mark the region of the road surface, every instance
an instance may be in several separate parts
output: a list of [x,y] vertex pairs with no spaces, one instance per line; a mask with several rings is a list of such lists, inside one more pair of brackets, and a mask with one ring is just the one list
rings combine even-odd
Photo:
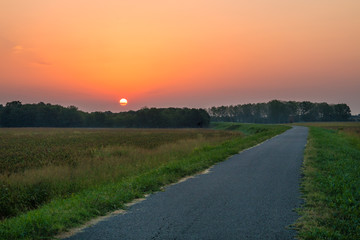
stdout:
[[125,214],[116,215],[87,228],[67,239],[72,240],[85,239],[89,240],[96,239],[213,239],[294,239],[296,232],[287,227],[295,222],[298,216],[293,210],[301,205],[299,187],[301,175],[300,169],[303,158],[303,153],[307,139],[308,129],[304,127],[295,127],[253,148],[244,151],[214,166],[208,174],[199,175],[184,182],[167,187],[165,191],[150,195],[146,200],[131,206]]

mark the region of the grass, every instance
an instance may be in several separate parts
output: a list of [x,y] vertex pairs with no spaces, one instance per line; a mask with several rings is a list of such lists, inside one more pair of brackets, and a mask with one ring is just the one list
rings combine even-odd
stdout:
[[241,134],[234,132],[230,134],[223,131],[199,130],[147,130],[125,129],[121,130],[107,129],[98,130],[78,129],[5,129],[0,136],[2,142],[0,146],[0,191],[2,196],[0,200],[0,218],[15,216],[28,210],[34,209],[56,197],[65,197],[82,190],[109,182],[116,182],[126,177],[152,169],[162,164],[190,154],[194,147],[201,147],[218,143],[231,138],[241,136]]
[[231,129],[240,131],[210,130],[140,130],[58,129],[1,129],[0,134],[1,164],[1,209],[4,218],[0,223],[0,239],[50,239],[56,234],[82,224],[90,219],[124,207],[124,204],[152,192],[160,190],[162,186],[175,182],[185,176],[192,175],[205,169],[239,151],[257,144],[288,129],[286,126],[274,125],[232,124],[219,123],[214,126],[218,129]]
[[305,201],[304,207],[298,211],[302,216],[298,221],[296,225],[299,230],[299,239],[360,239],[360,123],[307,123],[310,129],[308,142],[305,153],[304,166],[303,170],[304,176],[302,184],[302,191]]
[[[240,131],[245,134],[248,135],[264,132],[268,131],[272,131],[274,129],[274,125],[260,124],[252,124],[242,123],[222,122],[212,122],[210,126],[211,128],[221,130],[231,130]],[[279,128],[284,128],[283,126],[279,125],[276,126]]]

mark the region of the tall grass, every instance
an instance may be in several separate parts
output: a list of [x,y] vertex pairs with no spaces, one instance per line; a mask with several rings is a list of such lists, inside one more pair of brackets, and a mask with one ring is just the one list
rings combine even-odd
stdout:
[[207,138],[226,137],[227,134],[213,131],[188,129],[176,130],[134,129],[70,129],[30,128],[8,129],[0,128],[0,174],[5,174],[10,175],[16,172],[21,172],[29,169],[52,165],[76,165],[80,158],[89,158],[93,157],[93,151],[105,146],[133,146],[148,149],[155,148],[166,143],[173,143],[180,140],[193,139],[199,135],[203,135]]
[[360,130],[360,123],[316,123],[316,127],[310,126],[309,139],[305,154],[304,167],[304,177],[302,185],[302,191],[304,195],[305,203],[304,208],[300,210],[301,217],[297,224],[300,239],[360,239]]
[[222,142],[233,137],[241,137],[241,132],[226,133],[222,131],[202,130],[118,130],[42,129],[7,129],[0,136],[3,141],[0,145],[2,173],[0,175],[0,218],[11,217],[28,210],[34,209],[56,197],[65,197],[88,188],[110,182],[116,182],[128,176],[143,172],[179,158],[182,158],[191,153],[193,149]]
[[[150,130],[131,130],[126,142],[121,129],[116,133],[121,136],[120,144],[107,138],[115,138],[112,131],[109,133],[98,130],[92,135],[94,130],[76,130],[79,135],[83,131],[87,138],[76,136],[77,140],[68,146],[65,141],[59,141],[69,147],[74,147],[75,157],[70,162],[52,160],[50,164],[38,164],[36,168],[32,163],[29,168],[24,170],[13,169],[10,175],[6,172],[0,177],[3,184],[2,190],[5,194],[2,200],[4,204],[14,205],[13,212],[7,213],[16,217],[7,218],[0,222],[0,239],[31,239],[38,238],[47,239],[55,234],[80,224],[95,216],[102,215],[109,211],[123,207],[123,204],[150,192],[157,191],[164,185],[174,182],[182,177],[196,173],[210,166],[243,149],[254,145],[284,131],[289,128],[284,126],[251,126],[262,130],[245,135],[238,131],[200,130]],[[56,135],[60,134],[60,139],[74,138],[72,131],[63,134],[60,130],[49,130],[35,134],[46,135],[45,139],[51,139],[53,145],[58,148]],[[20,130],[14,130],[14,136],[19,133],[26,138]],[[33,135],[32,130],[26,130],[29,134]],[[91,140],[91,136],[96,136],[95,140]],[[20,211],[28,211],[22,215]],[[139,139],[138,145],[134,139]],[[33,204],[40,199],[39,204]],[[91,142],[98,143],[92,146]],[[4,209],[11,209],[6,206]],[[77,149],[82,147],[86,149]]]

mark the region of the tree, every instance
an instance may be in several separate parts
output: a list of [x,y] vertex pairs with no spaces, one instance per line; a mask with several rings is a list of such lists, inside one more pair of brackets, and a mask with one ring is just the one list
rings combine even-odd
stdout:
[[2,119],[4,106],[1,104],[0,105],[0,128],[2,125]]
[[212,121],[233,121],[238,122],[261,123],[284,123],[289,122],[312,121],[349,121],[351,114],[350,108],[345,104],[330,105],[326,103],[313,103],[309,101],[298,102],[294,101],[285,101],[273,100],[266,103],[248,104],[229,106],[212,107],[207,110],[210,116]]
[[345,104],[338,104],[334,105],[334,115],[335,119],[333,120],[340,121],[348,121],[350,119],[351,115],[351,111],[349,107]]
[[324,102],[318,104],[318,109],[320,121],[330,121],[334,119],[334,108],[332,107],[328,104]]
[[20,101],[11,101],[13,102],[8,102],[3,110],[3,115],[1,121],[2,119],[1,125],[5,127],[11,127],[22,126],[21,121],[24,120],[22,114],[21,110],[22,104]]
[[304,101],[300,103],[300,121],[312,121],[314,117],[312,115],[311,109],[312,109],[314,105],[312,102],[306,101]]
[[285,103],[278,100],[273,100],[268,103],[269,107],[269,118],[270,122],[275,123],[284,123],[289,121],[289,117],[290,113],[289,109]]

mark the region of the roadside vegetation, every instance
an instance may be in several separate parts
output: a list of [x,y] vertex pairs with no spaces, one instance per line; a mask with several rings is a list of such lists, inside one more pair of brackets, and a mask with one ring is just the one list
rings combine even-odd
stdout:
[[360,123],[348,122],[346,123],[313,123],[301,124],[310,127],[308,144],[306,148],[304,161],[302,191],[305,202],[304,207],[298,211],[302,216],[298,221],[296,225],[299,231],[298,239],[346,239],[351,240],[356,239],[360,239]]
[[149,129],[0,129],[0,239],[48,239],[57,234],[84,223],[94,217],[103,215],[111,211],[123,208],[124,204],[152,192],[161,190],[162,186],[175,182],[181,178],[201,171],[239,151],[257,144],[284,131],[290,127],[275,125],[267,125],[216,123],[214,129],[183,129],[179,130]]

